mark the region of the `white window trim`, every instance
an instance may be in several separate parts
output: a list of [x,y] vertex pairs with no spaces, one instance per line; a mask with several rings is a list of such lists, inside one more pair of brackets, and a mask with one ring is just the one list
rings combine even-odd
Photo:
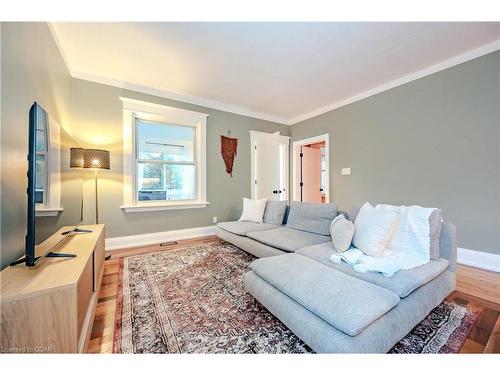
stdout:
[[[128,212],[138,212],[181,209],[203,208],[209,204],[206,197],[206,123],[208,114],[127,98],[120,97],[123,104],[123,204],[120,208]],[[136,184],[137,174],[135,152],[135,117],[174,124],[191,126],[196,128],[196,144],[198,148],[196,152],[197,176],[197,200],[174,201],[138,202],[136,195]]]
[[60,126],[55,119],[48,115],[47,121],[48,143],[48,150],[46,154],[47,162],[47,173],[46,200],[45,204],[37,204],[35,207],[35,216],[39,217],[56,216],[63,211],[60,200],[61,185],[60,181],[61,169],[61,159],[60,154],[61,150],[60,139]]

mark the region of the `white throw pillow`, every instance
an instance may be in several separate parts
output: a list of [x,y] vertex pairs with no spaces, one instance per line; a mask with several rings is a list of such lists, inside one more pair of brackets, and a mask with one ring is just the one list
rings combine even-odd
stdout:
[[352,240],[354,233],[354,224],[350,221],[345,218],[343,214],[341,214],[334,218],[331,224],[330,229],[331,238],[335,248],[339,252],[343,252],[349,249],[351,245]]
[[361,208],[354,223],[355,229],[353,239],[353,245],[367,255],[377,257],[382,256],[394,233],[397,228],[399,214],[391,210],[377,210],[367,202]]
[[243,209],[242,214],[239,221],[245,221],[258,223],[262,223],[263,221],[264,212],[266,207],[267,199],[254,200],[246,198],[243,198]]
[[375,207],[376,210],[381,210],[395,212],[400,215],[400,222],[388,247],[390,251],[403,254],[412,258],[420,264],[424,264],[430,261],[432,240],[431,237],[431,229],[429,220],[432,214],[439,210],[435,208],[427,208],[419,206],[396,206],[385,204],[380,204]]

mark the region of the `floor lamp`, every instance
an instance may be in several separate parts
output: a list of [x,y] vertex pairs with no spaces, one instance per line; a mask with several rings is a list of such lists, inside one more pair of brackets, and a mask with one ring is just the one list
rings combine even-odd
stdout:
[[[70,165],[69,165],[71,169],[83,169],[84,161],[84,148],[70,148]],[[83,206],[84,204],[83,193],[81,198],[80,215],[80,219],[76,227],[69,231],[61,233],[64,235],[71,233],[77,234],[80,233],[91,233],[93,230],[79,228],[83,221]]]
[[95,223],[98,224],[99,223],[98,218],[98,170],[110,170],[110,155],[109,151],[97,149],[83,149],[83,169],[89,169],[94,170],[95,188]]

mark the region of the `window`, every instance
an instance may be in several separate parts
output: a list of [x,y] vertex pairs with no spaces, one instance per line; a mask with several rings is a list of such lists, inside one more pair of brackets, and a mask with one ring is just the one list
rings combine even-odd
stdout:
[[122,208],[127,212],[170,209],[206,207],[206,151],[206,114],[124,98],[120,98],[124,105],[124,203]]
[[144,121],[138,118],[136,120],[137,154],[137,201],[168,201],[191,200],[196,199],[196,169],[195,148],[196,136],[194,127]]

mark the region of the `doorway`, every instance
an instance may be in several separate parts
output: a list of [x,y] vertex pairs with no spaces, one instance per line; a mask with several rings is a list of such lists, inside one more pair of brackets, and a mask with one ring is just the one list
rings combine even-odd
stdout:
[[284,200],[289,200],[289,151],[290,137],[281,135],[278,132],[274,133],[267,133],[254,131],[250,131],[251,145],[251,195],[252,199]]
[[293,200],[298,201],[318,203],[329,203],[329,134],[325,134],[319,136],[313,137],[298,141],[293,142],[293,169],[292,186]]

